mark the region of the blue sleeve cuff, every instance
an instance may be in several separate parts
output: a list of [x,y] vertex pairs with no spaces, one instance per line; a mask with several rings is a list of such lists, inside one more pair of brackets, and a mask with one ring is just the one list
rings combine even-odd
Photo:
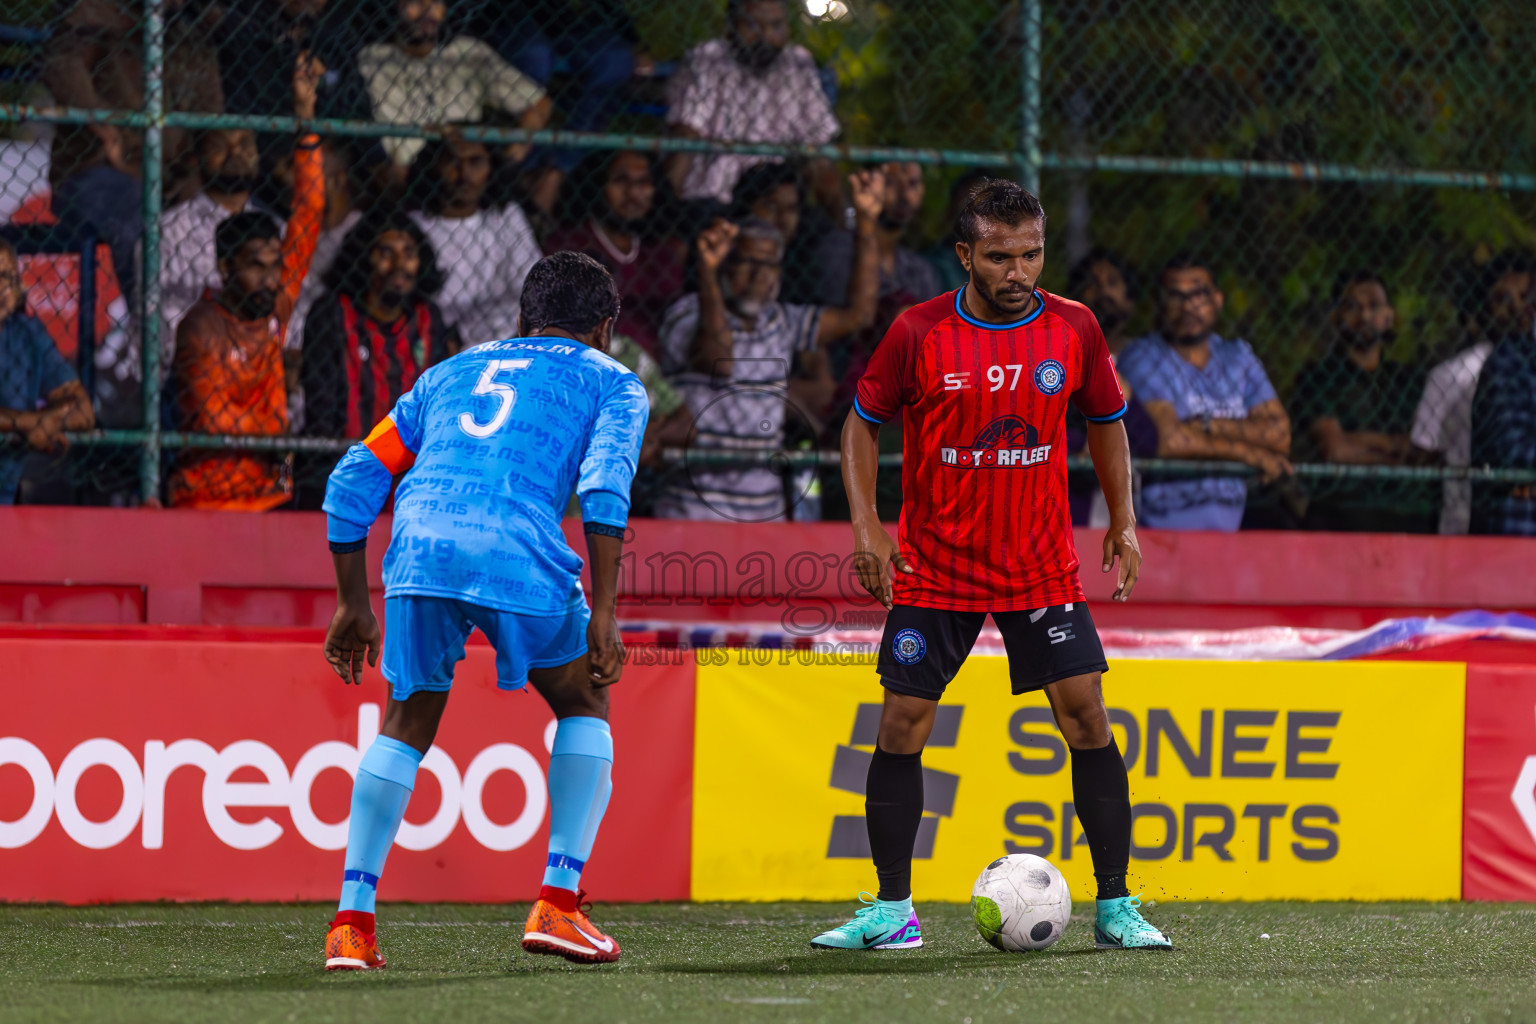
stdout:
[[629,509],[628,496],[601,490],[592,490],[578,496],[584,524],[594,524],[618,528],[622,531],[627,524]]
[[366,541],[369,531],[369,526],[359,524],[340,518],[333,514],[327,514],[327,536],[333,547],[338,544],[347,545]]
[[854,410],[859,417],[870,423],[877,425],[881,425],[884,421],[876,418],[866,411],[855,396],[853,406]]
[[1104,424],[1112,423],[1118,421],[1124,417],[1128,410],[1128,403],[1124,402],[1118,411],[1106,416],[1091,416],[1085,414],[1085,418],[1090,422]]

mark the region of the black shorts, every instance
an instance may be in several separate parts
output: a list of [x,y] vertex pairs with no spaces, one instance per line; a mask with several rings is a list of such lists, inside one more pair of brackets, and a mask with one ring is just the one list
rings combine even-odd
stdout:
[[[897,604],[888,613],[878,659],[878,671],[885,687],[897,693],[937,700],[963,664],[978,637],[988,613],[945,610]],[[1008,660],[1013,694],[1022,694],[1073,676],[1108,671],[1103,649],[1086,602],[1079,602],[1041,609],[991,613],[1003,637]]]

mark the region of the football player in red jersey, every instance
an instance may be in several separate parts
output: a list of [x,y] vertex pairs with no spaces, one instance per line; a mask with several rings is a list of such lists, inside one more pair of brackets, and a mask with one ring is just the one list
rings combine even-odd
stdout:
[[[843,472],[851,507],[859,582],[889,610],[877,666],[885,692],[878,739],[867,776],[866,821],[880,892],[851,921],[811,940],[818,948],[909,948],[923,944],[911,899],[911,859],[925,800],[921,753],[933,726],[939,698],[966,658],[989,612],[1003,635],[1015,695],[1043,688],[1071,751],[1074,802],[1091,850],[1098,888],[1096,942],[1106,948],[1172,948],[1166,937],[1143,918],[1126,885],[1132,822],[1127,771],[1109,725],[1099,683],[1107,663],[1081,588],[1067,500],[1065,413],[1070,401],[1088,418],[1089,449],[1112,519],[1103,546],[1103,572],[1118,568],[1114,600],[1128,600],[1141,567],[1131,495],[1130,452],[1121,419],[1126,406],[1099,325],[1087,308],[1036,288],[1044,264],[1045,215],[1037,197],[1011,181],[991,180],[978,185],[958,218],[956,252],[970,279],[963,288],[910,308],[895,322],[873,355],[842,436]],[[878,425],[899,414],[904,418],[903,502],[898,541],[887,535],[875,510]]]

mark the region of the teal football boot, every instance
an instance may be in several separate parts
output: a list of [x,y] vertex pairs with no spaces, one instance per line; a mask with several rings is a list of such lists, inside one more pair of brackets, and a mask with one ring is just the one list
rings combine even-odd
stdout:
[[1169,939],[1140,915],[1140,897],[1124,897],[1119,899],[1098,900],[1096,904],[1095,939],[1098,948],[1173,949]]
[[923,944],[921,927],[912,905],[911,897],[900,901],[882,901],[869,897],[869,893],[861,893],[858,898],[864,904],[850,921],[843,925],[820,934],[811,940],[811,945],[818,948],[863,950],[874,949],[907,949],[919,947]]

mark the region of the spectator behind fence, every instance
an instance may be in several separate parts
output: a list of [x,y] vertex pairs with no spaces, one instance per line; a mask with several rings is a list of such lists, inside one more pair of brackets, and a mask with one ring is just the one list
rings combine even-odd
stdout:
[[[914,302],[926,301],[941,293],[938,278],[931,264],[916,252],[902,243],[922,207],[925,191],[921,165],[914,163],[893,162],[882,165],[885,187],[884,204],[879,218],[877,235],[880,254],[879,294],[881,298],[900,292],[909,295]],[[821,280],[820,302],[827,305],[846,304],[854,243],[850,232],[840,227],[831,231],[823,241],[820,254]]]
[[772,161],[753,165],[744,171],[733,189],[730,219],[739,222],[752,217],[776,226],[785,240],[785,253],[783,261],[781,300],[791,304],[816,305],[821,295],[821,244],[832,227],[830,219],[820,207],[806,205],[802,170],[798,165],[780,161]]
[[[788,383],[796,355],[809,355],[826,372],[822,347],[868,325],[874,317],[878,284],[876,224],[885,192],[881,174],[877,169],[850,177],[857,220],[856,267],[848,307],[819,307],[785,304],[778,300],[783,241],[776,227],[751,219],[739,225],[719,220],[697,238],[699,292],[682,297],[668,313],[661,337],[663,365],[687,401],[695,423],[697,449],[763,455],[779,450],[783,444]],[[786,510],[784,481],[771,467],[716,469],[690,467],[687,479],[656,501],[656,513],[668,517],[760,522],[783,517]]]
[[954,291],[965,285],[969,276],[957,257],[955,246],[959,239],[954,228],[963,209],[977,185],[989,179],[990,173],[981,169],[971,169],[961,174],[950,187],[948,205],[942,222],[949,226],[943,235],[920,253],[934,268],[941,292]]
[[[517,117],[520,128],[539,129],[547,123],[552,105],[541,86],[505,62],[485,41],[461,35],[442,42],[440,34],[449,9],[445,0],[396,0],[393,38],[364,47],[357,57],[357,67],[370,102],[373,119],[391,124],[434,125],[482,121],[488,107]],[[390,136],[383,143],[399,180],[423,148],[423,139]],[[521,146],[515,149],[519,159],[529,147]]]
[[[144,3],[140,0],[65,0],[43,58],[39,76],[58,105],[77,108],[141,111],[144,104]],[[165,22],[164,45],[163,101],[165,110],[219,113],[225,109],[217,55],[210,41],[218,9],[206,4],[168,0],[161,6]],[[58,183],[93,161],[106,134],[121,148],[124,167],[138,169],[142,164],[142,136],[138,131],[101,126],[59,126],[51,153]],[[195,180],[178,172],[193,142],[187,129],[167,125],[162,130],[166,201],[171,204],[190,197],[196,187]],[[95,185],[117,196],[122,182],[100,180]]]
[[[425,369],[448,356],[448,333],[442,313],[432,299],[443,284],[436,253],[425,233],[410,216],[396,211],[378,210],[368,213],[346,237],[323,281],[326,291],[311,310],[303,336],[301,378],[306,398],[303,434],[319,437],[355,439],[365,436]],[[342,453],[308,453],[298,460],[296,505],[301,509],[321,508],[326,479]]]
[[367,118],[367,100],[355,75],[347,73],[360,41],[354,37],[346,3],[326,0],[247,0],[240,4],[228,4],[216,32],[222,86],[228,112],[258,115],[283,115],[294,107],[289,72],[300,53],[308,52],[328,67],[317,88],[316,114],[323,118]]
[[[586,0],[578,3],[559,0],[539,0],[541,2],[482,6],[471,30],[491,42],[509,63],[546,89],[561,60],[577,83],[575,100],[564,113],[562,127],[567,131],[604,132],[625,101],[625,91],[635,71],[638,34],[622,0]],[[581,149],[561,149],[551,155],[556,166],[569,173],[585,155]]]
[[421,150],[412,166],[407,193],[415,219],[431,241],[445,279],[438,299],[449,327],[456,331],[464,347],[517,336],[519,301],[527,272],[543,255],[522,209],[514,202],[497,209],[486,191],[494,170],[493,151],[483,143],[454,139],[431,141]]
[[[1104,247],[1091,250],[1070,267],[1067,278],[1067,297],[1086,305],[1093,314],[1103,332],[1112,363],[1116,362],[1129,341],[1125,332],[1135,305],[1134,276],[1125,260],[1117,253]],[[1158,429],[1129,383],[1120,375],[1119,383],[1128,408],[1123,419],[1132,456],[1139,458],[1155,457],[1158,449]],[[1096,477],[1085,475],[1069,481],[1069,503],[1074,524],[1097,527],[1108,527],[1109,511]],[[1074,406],[1067,411],[1068,451],[1080,454],[1087,443],[1087,421]]]
[[[1415,406],[1423,389],[1424,372],[1387,358],[1384,351],[1395,339],[1396,313],[1381,278],[1372,271],[1360,270],[1342,274],[1334,284],[1330,322],[1337,338],[1331,352],[1302,370],[1294,385],[1292,407],[1302,449],[1328,463],[1363,465],[1405,465],[1420,461],[1409,437]],[[1422,532],[1432,529],[1432,503],[1425,487],[1405,482],[1384,487],[1384,480],[1344,480],[1317,483],[1305,517],[1306,528],[1339,531]]]
[[[1498,275],[1488,293],[1489,338],[1494,344],[1478,378],[1471,414],[1471,465],[1536,470],[1536,340],[1533,336],[1533,305],[1536,301],[1536,260],[1521,252],[1504,257],[1488,276]],[[1472,532],[1531,536],[1536,535],[1536,488],[1529,484],[1478,483],[1473,486]]]
[[63,430],[90,430],[95,423],[89,396],[41,322],[25,313],[18,258],[10,243],[0,238],[0,505],[12,505],[23,473],[25,450],[14,443],[18,438],[34,451],[53,452],[64,447]]
[[[172,378],[180,428],[194,433],[275,436],[288,432],[286,392],[282,358],[284,334],[317,242],[323,208],[322,161],[319,138],[312,134],[301,137],[294,156],[295,187],[292,216],[283,230],[267,213],[243,210],[217,225],[214,241],[222,288],[209,291],[189,310],[177,329]],[[257,452],[225,453],[187,450],[181,453],[167,485],[171,504],[177,507],[262,511],[288,501],[292,491],[285,458]],[[316,74],[308,75],[298,91],[312,104]]]
[[[1499,320],[1510,318],[1511,297],[1522,290],[1520,263],[1509,255],[1496,258],[1483,269],[1467,268],[1458,291],[1457,306],[1472,343],[1431,370],[1415,414],[1411,436],[1416,447],[1438,454],[1447,467],[1469,466],[1472,459],[1473,401],[1483,369],[1497,339],[1512,328]],[[1448,535],[1466,534],[1472,525],[1473,489],[1468,480],[1444,480],[1439,532]]]
[[[1265,483],[1289,474],[1290,422],[1262,366],[1245,340],[1221,338],[1214,330],[1225,301],[1207,264],[1187,254],[1171,259],[1160,274],[1160,330],[1133,342],[1118,359],[1118,371],[1134,390],[1158,428],[1160,458],[1240,461],[1256,468]],[[1234,531],[1241,526],[1248,488],[1242,477],[1167,477],[1144,486],[1142,523],[1151,528]]]
[[[271,213],[252,198],[258,183],[260,163],[255,133],[245,129],[205,130],[196,142],[202,190],[186,201],[167,210],[161,218],[161,317],[166,327],[163,343],[174,337],[182,319],[209,288],[218,288],[226,276],[217,264],[214,241],[216,227],[229,216],[243,212]],[[302,56],[292,66],[290,80],[294,89],[293,116],[305,119],[314,117],[314,85],[325,72],[324,65]]]
[[[684,278],[684,249],[678,239],[657,237],[658,187],[664,185],[655,158],[636,151],[593,151],[578,165],[566,185],[563,221],[569,226],[556,231],[545,242],[546,253],[568,250],[583,252],[608,268],[621,297],[621,310],[614,332],[615,338],[626,338],[653,357],[657,352],[658,335],[665,310],[682,295]],[[651,422],[654,426],[658,413],[653,407]]]
[[[726,36],[704,42],[690,50],[669,87],[667,121],[674,135],[687,138],[772,143],[829,143],[840,131],[810,51],[790,41],[786,0],[728,0]],[[668,173],[681,198],[729,202],[734,184],[746,168],[769,158],[740,155],[677,153],[670,159]],[[829,201],[839,190],[829,162],[819,160],[811,173],[818,194]]]

